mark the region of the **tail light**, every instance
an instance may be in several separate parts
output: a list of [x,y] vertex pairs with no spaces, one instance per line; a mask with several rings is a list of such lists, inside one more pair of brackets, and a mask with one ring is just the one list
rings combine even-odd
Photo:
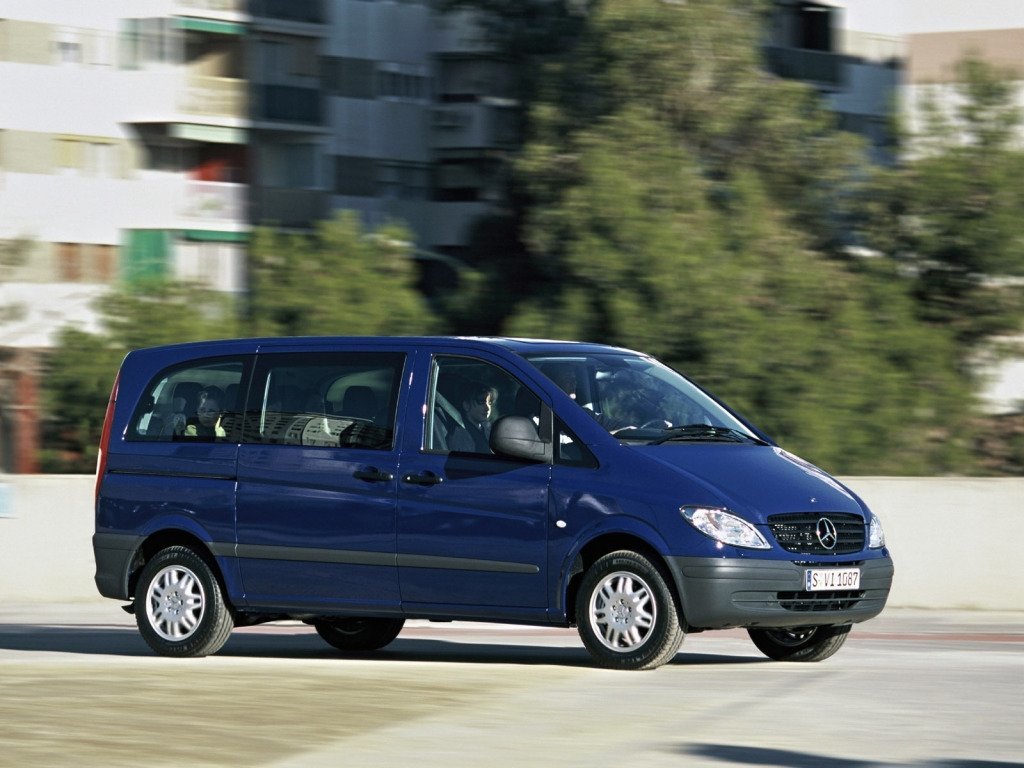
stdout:
[[119,372],[113,384],[104,419],[97,459],[95,497],[98,501],[102,481],[106,466],[110,438],[119,382]]

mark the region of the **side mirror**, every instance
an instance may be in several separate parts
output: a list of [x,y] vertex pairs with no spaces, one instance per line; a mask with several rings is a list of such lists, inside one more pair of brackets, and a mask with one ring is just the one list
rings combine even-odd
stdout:
[[550,463],[553,455],[551,442],[545,442],[540,437],[536,426],[531,419],[520,416],[506,416],[497,420],[492,427],[489,442],[491,449],[497,454],[530,461]]

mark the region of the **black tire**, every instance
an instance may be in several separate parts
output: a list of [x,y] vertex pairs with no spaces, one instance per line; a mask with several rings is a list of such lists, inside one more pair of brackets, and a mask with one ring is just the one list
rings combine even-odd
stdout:
[[199,657],[216,653],[226,642],[233,628],[233,620],[219,583],[210,565],[192,549],[184,546],[173,546],[161,551],[145,565],[139,579],[135,595],[135,616],[140,633],[148,645],[159,655],[177,657]]
[[755,646],[767,657],[777,661],[816,662],[829,658],[839,650],[847,638],[851,625],[810,627],[786,629],[774,629],[748,628],[748,633]]
[[402,630],[405,619],[371,618],[350,617],[352,618],[341,618],[323,619],[313,622],[315,629],[322,639],[335,648],[343,652],[354,653],[373,651],[384,647],[392,642]]
[[599,665],[610,669],[633,670],[653,669],[669,661],[677,652],[684,638],[673,593],[663,573],[646,557],[631,551],[617,551],[601,557],[585,573],[578,590],[576,602],[576,619],[579,634],[588,651]]

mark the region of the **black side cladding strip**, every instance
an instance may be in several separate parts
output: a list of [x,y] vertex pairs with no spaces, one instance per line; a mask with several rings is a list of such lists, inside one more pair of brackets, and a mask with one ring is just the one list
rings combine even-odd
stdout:
[[476,559],[387,553],[380,552],[273,546],[265,545],[242,545],[213,544],[213,552],[219,556],[236,556],[240,558],[318,562],[339,564],[462,570],[469,571],[530,574],[539,573],[540,568],[532,564]]
[[178,471],[158,469],[148,470],[130,469],[109,469],[107,473],[112,474],[147,476],[172,477],[224,480],[234,481],[238,479],[235,474],[215,473],[204,473],[192,471]]

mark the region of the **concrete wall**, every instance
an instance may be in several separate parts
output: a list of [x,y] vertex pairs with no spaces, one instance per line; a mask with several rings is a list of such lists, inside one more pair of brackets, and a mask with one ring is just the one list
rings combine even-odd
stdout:
[[[1024,524],[1024,479],[907,478],[845,478],[845,482],[863,497],[882,519],[896,565],[896,577],[889,605],[899,607],[1024,611],[1024,566],[1021,531]],[[7,476],[0,479],[0,602],[36,601],[69,602],[100,600],[93,582],[94,565],[91,551],[93,478],[89,476]]]

